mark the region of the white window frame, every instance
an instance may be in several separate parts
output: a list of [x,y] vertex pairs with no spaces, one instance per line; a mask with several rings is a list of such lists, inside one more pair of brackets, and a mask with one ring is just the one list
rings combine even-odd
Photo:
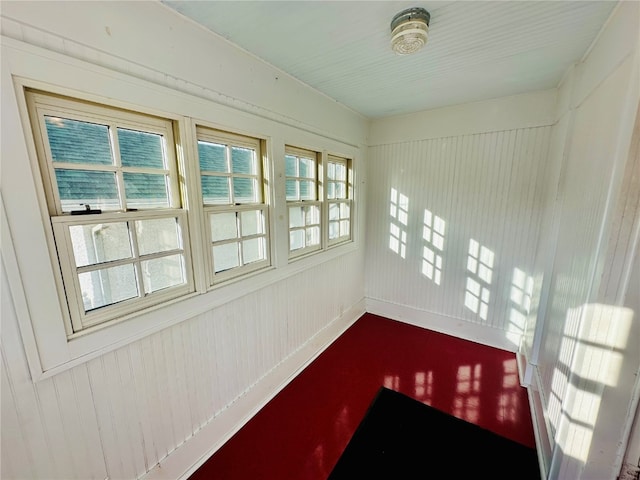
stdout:
[[[301,158],[311,159],[314,163],[314,176],[313,180],[315,200],[306,200],[299,198],[295,200],[286,200],[287,206],[288,246],[289,258],[293,259],[313,253],[322,251],[324,243],[324,232],[326,228],[324,220],[323,200],[324,194],[322,186],[322,157],[321,153],[310,150],[292,146],[286,144],[285,149],[285,163],[287,156],[291,156],[296,157],[297,161]],[[303,208],[314,206],[318,209],[318,224],[305,224],[296,228],[291,226],[290,217],[290,208]],[[293,250],[291,248],[291,236],[293,231],[303,231],[306,239],[306,231],[310,226],[319,228],[318,243],[314,245],[306,245],[306,240],[304,247]],[[286,165],[285,167],[285,182],[290,181],[295,181],[298,186],[300,181],[306,181],[310,179],[306,177],[294,176],[286,176]],[[286,186],[285,188],[285,199],[286,197]]]
[[[353,200],[354,196],[353,179],[353,159],[332,154],[328,154],[324,170],[325,174],[325,184],[326,212],[325,216],[327,224],[326,233],[327,246],[333,246],[349,242],[353,240],[354,221],[354,204]],[[331,168],[331,164],[344,165],[346,172],[346,177],[344,181],[337,180],[329,178],[329,173]],[[331,224],[337,222],[340,230],[340,222],[348,221],[348,233],[334,238],[330,238]],[[338,220],[331,219],[331,209],[333,205],[337,206],[339,212],[341,206],[345,206],[348,210],[350,216],[343,218],[340,213]],[[344,189],[344,195],[337,197],[330,193],[331,184],[343,183]]]
[[[252,137],[197,124],[195,128],[196,134],[196,144],[200,141],[216,144],[224,145],[226,149],[226,161],[228,165],[229,171],[225,173],[219,173],[212,175],[231,178],[229,190],[230,202],[225,204],[205,204],[201,181],[202,175],[208,175],[201,171],[198,154],[198,182],[200,194],[200,201],[203,206],[204,228],[204,238],[207,262],[207,282],[209,288],[228,281],[271,267],[271,251],[269,209],[267,184],[268,178],[267,158],[264,152],[264,140],[256,137]],[[212,219],[215,214],[233,213],[236,217],[238,237],[215,241],[212,237]],[[252,174],[239,174],[231,171],[231,163],[229,151],[234,147],[247,148],[255,151],[255,164],[256,172]],[[225,270],[216,272],[216,260],[213,253],[213,247],[237,243],[239,259],[239,265]],[[234,196],[233,178],[255,178],[256,192],[256,198],[249,202],[237,202]],[[244,235],[242,229],[241,214],[256,210],[262,217],[262,231],[256,234]],[[255,262],[245,263],[242,242],[253,239],[263,239],[263,244],[261,249],[264,259]]]
[[[73,98],[27,89],[25,93],[43,187],[55,244],[55,253],[60,270],[57,279],[60,298],[65,299],[63,315],[66,334],[69,339],[129,318],[143,310],[187,295],[195,291],[186,211],[182,207],[178,168],[173,131],[174,125],[172,120],[96,104]],[[138,255],[135,234],[131,235],[133,257],[120,261],[94,264],[84,267],[77,267],[70,232],[71,227],[81,225],[96,225],[106,223],[125,223],[132,229],[135,221],[176,218],[179,248],[154,255]],[[147,173],[148,169],[122,166],[116,132],[118,127],[160,135],[163,140],[163,153],[166,163],[163,169],[153,169],[153,173],[168,176],[168,195],[169,208],[154,208],[131,211],[127,209],[123,176],[124,172]],[[116,159],[114,165],[68,164],[53,162],[44,116],[59,117],[109,126],[111,156]],[[73,169],[111,172],[115,174],[120,208],[116,210],[106,210],[102,213],[75,215],[64,211],[57,187],[55,172],[55,166]],[[98,309],[85,311],[79,277],[83,272],[118,265],[133,265],[136,276],[135,285],[139,295],[123,301],[108,304]],[[181,255],[184,283],[146,294],[143,285],[141,265],[143,261],[166,257],[171,255]]]

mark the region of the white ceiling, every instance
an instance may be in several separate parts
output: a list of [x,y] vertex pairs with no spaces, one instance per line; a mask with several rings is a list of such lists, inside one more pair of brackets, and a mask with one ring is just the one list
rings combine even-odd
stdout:
[[[415,1],[230,1],[164,0],[163,3],[321,92],[367,117],[380,117],[556,87],[567,68],[583,56],[618,2],[612,1]],[[431,15],[428,43],[424,49],[414,55],[398,56],[390,48],[390,21],[397,12],[409,7],[425,7]]]

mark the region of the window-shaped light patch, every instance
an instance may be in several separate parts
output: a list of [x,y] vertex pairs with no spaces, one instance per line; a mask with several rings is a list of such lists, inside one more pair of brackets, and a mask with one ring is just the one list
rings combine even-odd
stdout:
[[490,288],[492,280],[494,260],[495,255],[491,250],[481,245],[474,239],[470,239],[467,261],[467,269],[468,273],[466,285],[465,298],[465,306],[473,312],[477,314],[483,320],[487,321],[490,297]]
[[423,247],[422,274],[431,280],[437,285],[441,284],[442,277],[443,259],[442,255],[444,248],[445,238],[446,222],[440,217],[425,209],[423,220],[423,239],[424,243]]
[[395,188],[391,188],[390,195],[390,227],[389,248],[403,259],[406,258],[407,238],[407,230],[409,211],[409,198],[403,194],[398,192]]
[[453,415],[457,417],[468,421],[474,423],[478,421],[480,412],[480,399],[482,375],[482,367],[480,363],[473,365],[462,365],[458,367],[456,378],[456,389],[453,401]]
[[497,406],[496,418],[502,423],[515,423],[519,415],[519,411],[523,407],[520,402],[520,396],[518,395],[519,383],[519,379],[517,369],[517,364],[515,359],[503,361],[503,372],[502,387]]
[[433,397],[434,383],[434,376],[433,371],[424,371],[416,372],[414,377],[415,381],[414,398],[425,403],[431,403]]
[[519,345],[525,330],[527,318],[530,312],[532,295],[533,295],[533,277],[529,276],[521,269],[515,268],[513,272],[510,294],[510,302],[511,304],[507,337],[514,345]]

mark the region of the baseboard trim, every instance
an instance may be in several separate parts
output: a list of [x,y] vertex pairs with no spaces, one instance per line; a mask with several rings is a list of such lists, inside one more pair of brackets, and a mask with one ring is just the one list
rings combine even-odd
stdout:
[[530,409],[540,468],[542,480],[546,480],[548,471],[550,467],[552,455],[552,440],[550,436],[550,430],[547,423],[547,418],[545,414],[543,399],[540,392],[540,381],[538,367],[532,366],[531,384],[527,388]]
[[235,400],[228,408],[221,412],[192,437],[171,453],[139,480],[185,480],[191,475],[265,405],[348,328],[365,313],[365,301],[362,299],[320,331],[299,349],[274,368],[243,395]]
[[464,320],[418,309],[407,306],[366,297],[366,308],[367,312],[431,330],[489,346],[516,353],[518,346],[507,339],[504,331],[489,327],[475,324]]

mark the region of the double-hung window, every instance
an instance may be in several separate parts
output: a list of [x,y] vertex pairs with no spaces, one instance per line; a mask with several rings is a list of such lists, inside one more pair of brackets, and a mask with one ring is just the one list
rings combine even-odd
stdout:
[[326,167],[326,186],[328,210],[328,236],[329,246],[351,240],[351,224],[352,218],[351,214],[353,193],[351,163],[349,159],[335,156],[329,154]]
[[287,203],[289,227],[289,247],[290,257],[295,257],[321,249],[321,200],[319,195],[320,187],[318,180],[318,173],[319,169],[318,160],[319,155],[315,152],[287,146],[285,152],[286,197]]
[[69,336],[194,291],[189,246],[186,212],[182,207],[173,127],[171,120],[28,90],[27,99],[56,251],[68,311],[66,328]]
[[268,238],[268,205],[265,199],[264,174],[261,140],[249,137],[198,126],[197,135],[201,190],[206,224],[206,236],[210,261],[209,272],[209,286],[270,265]]

